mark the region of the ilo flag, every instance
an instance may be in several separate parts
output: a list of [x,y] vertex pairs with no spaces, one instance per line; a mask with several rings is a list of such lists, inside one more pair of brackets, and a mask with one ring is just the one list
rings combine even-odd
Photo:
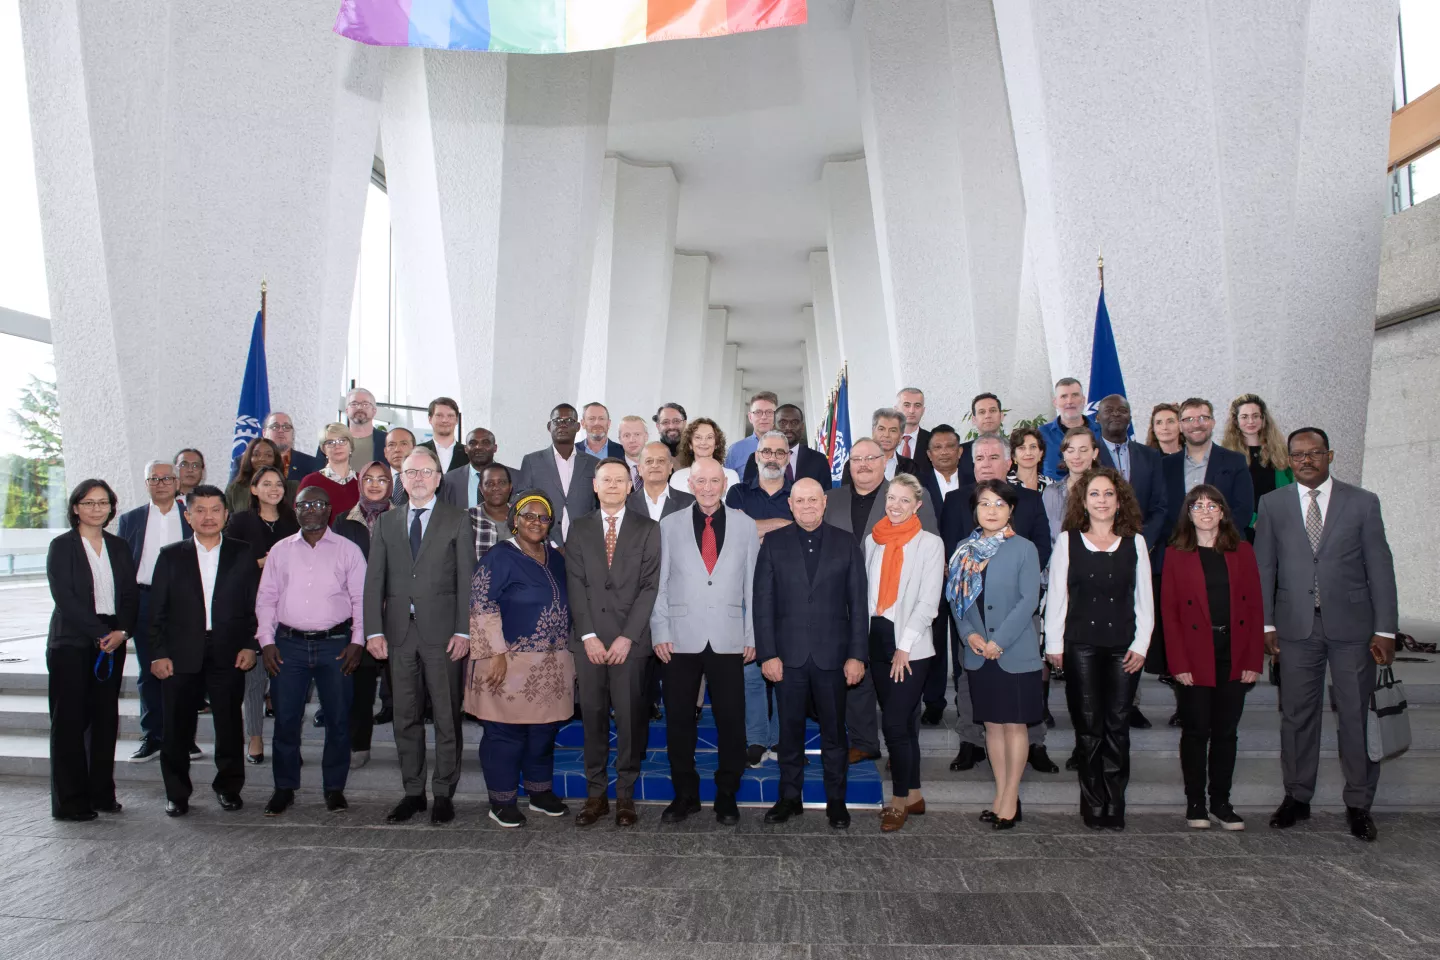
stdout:
[[[1086,413],[1093,418],[1100,400],[1113,394],[1127,396],[1115,341],[1107,308],[1102,284],[1099,296],[1094,329]],[[1133,423],[1128,433],[1133,439],[1134,433]]]
[[261,435],[262,424],[270,411],[268,380],[264,340],[264,316],[262,311],[256,313],[244,377],[241,386],[232,445],[232,458],[243,453],[250,441]]
[[848,403],[848,370],[842,370],[841,377],[833,395],[827,419],[829,427],[826,443],[826,452],[829,459],[833,487],[839,487],[850,455],[852,441]]

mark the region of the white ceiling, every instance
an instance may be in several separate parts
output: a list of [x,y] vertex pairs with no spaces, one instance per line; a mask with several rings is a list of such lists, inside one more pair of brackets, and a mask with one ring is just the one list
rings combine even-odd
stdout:
[[711,39],[647,44],[617,50],[607,149],[630,159],[673,164],[680,187],[676,250],[709,253],[712,263],[710,304],[729,308],[728,340],[738,344],[744,388],[776,387],[800,401],[803,330],[800,309],[811,300],[808,252],[827,246],[820,172],[827,157],[858,154],[863,149],[848,27],[852,0],[810,0],[808,25]]

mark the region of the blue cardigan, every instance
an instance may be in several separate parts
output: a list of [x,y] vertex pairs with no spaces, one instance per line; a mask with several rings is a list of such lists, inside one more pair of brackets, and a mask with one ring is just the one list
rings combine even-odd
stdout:
[[1034,615],[1038,607],[1040,592],[1040,569],[1037,550],[1029,540],[1017,535],[1008,539],[986,565],[982,601],[985,605],[985,619],[983,623],[977,605],[971,606],[957,625],[964,654],[964,670],[980,670],[986,660],[972,651],[965,639],[976,632],[997,644],[1005,651],[998,662],[1003,671],[1016,674],[1039,671],[1042,665],[1040,642],[1034,626]]

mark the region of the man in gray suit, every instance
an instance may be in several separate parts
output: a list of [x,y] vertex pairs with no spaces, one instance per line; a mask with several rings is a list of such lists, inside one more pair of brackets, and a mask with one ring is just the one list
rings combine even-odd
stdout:
[[1327,664],[1337,711],[1339,756],[1346,783],[1343,793],[1350,830],[1357,838],[1372,842],[1378,834],[1369,812],[1378,782],[1379,766],[1367,756],[1368,705],[1376,684],[1376,665],[1393,663],[1399,608],[1392,559],[1376,494],[1329,477],[1333,453],[1324,430],[1309,427],[1291,432],[1287,442],[1296,482],[1261,497],[1254,545],[1261,577],[1267,651],[1279,660],[1283,775],[1286,794],[1269,825],[1283,829],[1309,818],[1317,772]]
[[759,541],[756,523],[740,511],[724,507],[721,502],[725,481],[721,465],[710,457],[695,461],[688,483],[697,503],[662,520],[659,591],[650,623],[655,655],[667,665],[665,687],[667,747],[675,798],[662,814],[662,822],[674,823],[700,811],[700,784],[694,758],[697,724],[695,711],[702,675],[708,686],[717,733],[718,758],[714,810],[718,822],[727,825],[738,823],[739,815],[735,797],[745,762],[744,693],[743,666],[755,657],[752,598]]
[[631,494],[626,507],[645,514],[657,522],[675,512],[686,508],[695,501],[693,495],[670,487],[671,461],[669,450],[665,443],[657,441],[648,444],[642,449],[639,460],[639,469],[642,485]]
[[[824,522],[850,532],[862,546],[865,537],[884,514],[886,493],[890,482],[884,476],[886,456],[879,444],[870,438],[862,438],[853,444],[848,465],[852,483],[827,490]],[[846,709],[846,723],[850,746],[848,757],[851,764],[880,757],[878,710],[873,681],[868,670],[858,685],[849,688]],[[935,512],[930,503],[922,500],[918,512],[923,530],[939,535]]]
[[551,535],[563,545],[572,522],[579,517],[594,510],[596,506],[593,481],[597,459],[578,450],[575,441],[580,421],[573,405],[561,404],[551,410],[547,428],[552,438],[552,446],[525,455],[514,484],[514,490],[541,489],[559,511],[558,523],[559,535]]
[[382,516],[371,544],[364,591],[364,613],[367,648],[376,659],[390,659],[394,733],[406,795],[387,817],[388,822],[403,822],[425,809],[426,733],[422,715],[427,692],[432,705],[435,734],[434,806],[430,817],[435,824],[453,820],[452,798],[460,776],[462,681],[463,665],[469,654],[470,584],[475,564],[475,544],[468,512],[435,499],[442,474],[435,452],[419,446],[403,462],[402,478],[410,500],[406,509],[392,509]]
[[588,787],[586,802],[576,818],[577,825],[588,827],[610,812],[607,798],[610,718],[613,709],[616,732],[616,825],[633,826],[637,818],[633,795],[648,742],[648,711],[645,706],[647,665],[651,652],[650,620],[658,590],[660,559],[660,526],[644,512],[627,509],[626,499],[632,490],[629,468],[623,459],[607,458],[597,463],[594,487],[600,508],[575,520],[565,551],[569,603],[573,624],[569,645],[574,657],[584,735],[584,760]]

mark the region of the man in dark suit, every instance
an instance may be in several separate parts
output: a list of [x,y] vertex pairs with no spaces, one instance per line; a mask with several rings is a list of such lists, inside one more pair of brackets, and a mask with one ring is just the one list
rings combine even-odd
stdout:
[[686,508],[695,501],[692,494],[670,487],[671,463],[668,445],[662,441],[648,443],[642,450],[639,463],[642,485],[629,496],[626,507],[646,515],[657,522],[673,513]]
[[[977,437],[993,433],[1003,435],[1003,411],[1000,400],[996,394],[986,392],[978,395],[972,399],[971,410],[971,421]],[[958,468],[961,476],[968,482],[973,475],[972,449],[974,441],[970,440],[961,445]],[[932,669],[931,676],[937,673]]]
[[[859,545],[885,513],[885,501],[889,483],[883,472],[884,453],[879,444],[871,438],[862,438],[852,445],[849,464],[854,466],[853,483],[826,490],[825,523],[850,533]],[[880,756],[877,702],[872,679],[868,671],[859,683],[849,689],[847,694],[846,725],[850,746],[848,758],[852,764]],[[933,506],[922,500],[917,514],[925,531],[939,534]]]
[[[154,573],[161,547],[193,536],[185,514],[185,504],[177,498],[178,488],[175,466],[168,461],[155,460],[146,465],[144,479],[150,502],[125,512],[119,518],[117,533],[129,546],[135,570],[140,602],[134,637],[137,657],[137,690],[140,700],[140,724],[142,736],[138,749],[130,756],[130,762],[147,762],[158,758],[164,738],[164,728],[161,683],[149,670],[153,659],[150,637],[150,599]],[[191,749],[192,756],[199,750]]]
[[590,402],[583,407],[581,426],[584,432],[584,441],[576,446],[581,451],[596,459],[615,458],[625,460],[624,446],[608,438],[608,432],[611,426],[611,419],[606,406],[598,402]]
[[756,656],[765,678],[776,685],[779,728],[780,796],[764,817],[766,823],[780,823],[802,813],[807,704],[813,702],[820,729],[828,822],[832,828],[847,828],[851,822],[845,799],[848,776],[848,745],[845,730],[847,688],[863,679],[868,653],[867,581],[864,556],[853,537],[823,522],[826,500],[821,484],[804,477],[790,489],[790,506],[795,522],[766,536],[757,559],[754,588]]
[[390,660],[394,734],[406,795],[387,817],[387,822],[402,822],[425,810],[426,732],[422,716],[428,692],[434,722],[435,752],[433,824],[453,821],[453,796],[460,777],[462,676],[470,645],[470,583],[475,564],[475,540],[468,511],[438,501],[435,495],[440,479],[439,464],[432,450],[417,447],[404,462],[403,478],[410,498],[406,508],[383,513],[370,547],[365,585],[364,614],[367,649],[376,660]]
[[[892,408],[879,408],[872,414],[872,429],[870,438],[880,449],[880,461],[883,479],[887,482],[899,473],[907,473],[918,476],[921,470],[914,459],[900,455],[897,451],[905,421],[903,414]],[[852,484],[852,464],[856,456],[852,448],[851,460],[846,463],[842,475],[841,485]],[[928,444],[928,431],[925,439]]]
[[925,460],[931,433],[920,425],[925,412],[925,399],[923,391],[915,387],[905,387],[897,392],[895,408],[902,416],[901,434],[897,445],[900,456],[918,463]]
[[[316,459],[295,449],[295,428],[291,418],[286,412],[272,411],[263,422],[261,435],[275,443],[280,450],[283,462],[281,466],[286,472],[287,479],[296,482],[310,473],[319,471],[324,465],[324,461]],[[229,481],[233,482],[239,470],[243,453],[232,458]]]
[[447,473],[465,467],[467,460],[466,449],[456,440],[461,421],[458,402],[448,397],[437,397],[428,405],[428,419],[432,432],[432,439],[419,444],[436,452],[443,471]]
[[1214,443],[1212,437],[1215,424],[1212,405],[1206,399],[1192,398],[1181,403],[1181,431],[1186,441],[1181,450],[1162,458],[1162,469],[1165,481],[1166,523],[1160,535],[1163,542],[1167,541],[1177,522],[1182,504],[1189,491],[1201,483],[1211,484],[1221,491],[1238,523],[1243,523],[1243,517],[1254,515],[1254,488],[1245,456]]
[[495,455],[499,447],[493,432],[478,426],[467,433],[464,448],[467,461],[463,466],[446,471],[437,495],[441,501],[464,509],[469,509],[480,505],[483,500],[482,475],[489,466],[496,464]]
[[[973,461],[967,460],[971,465],[969,472],[961,473],[960,468],[962,447],[956,429],[948,424],[940,424],[930,433],[925,462],[917,465],[919,469],[918,478],[925,490],[925,502],[930,503],[939,519],[945,498],[950,493],[973,483]],[[930,676],[943,675],[944,671],[931,670]]]
[[[558,538],[562,544],[572,521],[596,508],[593,485],[594,467],[598,461],[580,450],[576,443],[579,421],[574,406],[561,403],[552,409],[546,425],[553,441],[549,447],[525,454],[514,486],[515,490],[540,489],[559,510]],[[552,537],[556,535],[552,527]]]
[[195,536],[163,547],[156,562],[150,607],[151,673],[160,680],[167,737],[160,752],[168,816],[187,814],[193,789],[189,773],[191,758],[188,746],[194,741],[199,707],[208,696],[214,725],[216,774],[212,786],[223,810],[240,810],[244,776],[242,707],[245,671],[255,668],[257,650],[255,602],[260,570],[254,552],[246,542],[222,536],[229,512],[221,489],[201,483],[190,492],[188,514]]
[[405,460],[416,446],[414,434],[407,428],[395,426],[387,432],[383,450],[383,459],[391,467],[392,490],[391,503],[398,506],[409,502],[400,471]]
[[[790,483],[805,477],[813,479],[824,489],[829,489],[832,483],[828,458],[823,454],[810,448],[806,443],[804,415],[800,408],[792,404],[783,404],[776,409],[775,428],[783,434],[790,449],[790,458],[786,466],[785,482]],[[742,477],[742,482],[751,483],[758,475],[757,459],[751,456],[746,462]]]
[[1155,449],[1130,439],[1131,409],[1126,398],[1115,393],[1099,401],[1095,415],[1101,430],[1099,457],[1102,465],[1116,469],[1132,486],[1141,509],[1143,533],[1155,573],[1159,574],[1165,546],[1163,535],[1167,525],[1167,494],[1162,465],[1162,455]]
[[[968,684],[969,674],[961,670],[960,638],[952,623],[947,604],[943,603],[933,626],[938,670],[932,666],[930,677],[941,676],[940,684],[934,684],[928,678],[922,722],[938,723],[943,715],[946,672],[943,668],[946,655],[951,658],[954,687],[956,691],[957,731],[962,741],[951,769],[966,770],[986,759],[982,729],[974,720]],[[1004,480],[1013,464],[1008,441],[1000,434],[989,434],[972,441],[973,482],[947,495],[941,512],[940,531],[947,559],[978,525],[970,502],[974,485],[983,480]],[[1035,545],[1042,570],[1048,563],[1052,547],[1047,516],[1039,492],[1016,486],[1017,503],[1011,518],[1011,529]],[[1029,727],[1030,742],[1028,762],[1037,772],[1056,773],[1060,769],[1049,757],[1045,742],[1048,727],[1043,722]]]
[[574,658],[584,736],[584,759],[587,781],[587,800],[576,818],[577,825],[588,827],[610,812],[607,797],[610,720],[613,711],[616,734],[616,825],[631,826],[638,820],[633,793],[647,748],[649,711],[645,708],[647,663],[651,655],[650,619],[658,592],[660,561],[660,526],[643,511],[629,510],[626,499],[633,493],[629,469],[623,459],[608,458],[600,462],[593,482],[600,509],[576,519],[567,542],[565,560],[569,602],[573,623],[570,645]]
[[1325,431],[1307,426],[1290,434],[1287,447],[1296,482],[1261,497],[1254,547],[1261,575],[1266,650],[1280,662],[1281,753],[1285,798],[1270,820],[1271,827],[1287,828],[1309,817],[1317,776],[1327,665],[1338,726],[1339,759],[1345,780],[1343,797],[1352,836],[1372,842],[1378,834],[1370,812],[1381,768],[1367,754],[1367,711],[1376,683],[1376,665],[1393,663],[1398,625],[1397,587],[1378,497],[1365,489],[1333,479],[1329,473],[1333,455]]

